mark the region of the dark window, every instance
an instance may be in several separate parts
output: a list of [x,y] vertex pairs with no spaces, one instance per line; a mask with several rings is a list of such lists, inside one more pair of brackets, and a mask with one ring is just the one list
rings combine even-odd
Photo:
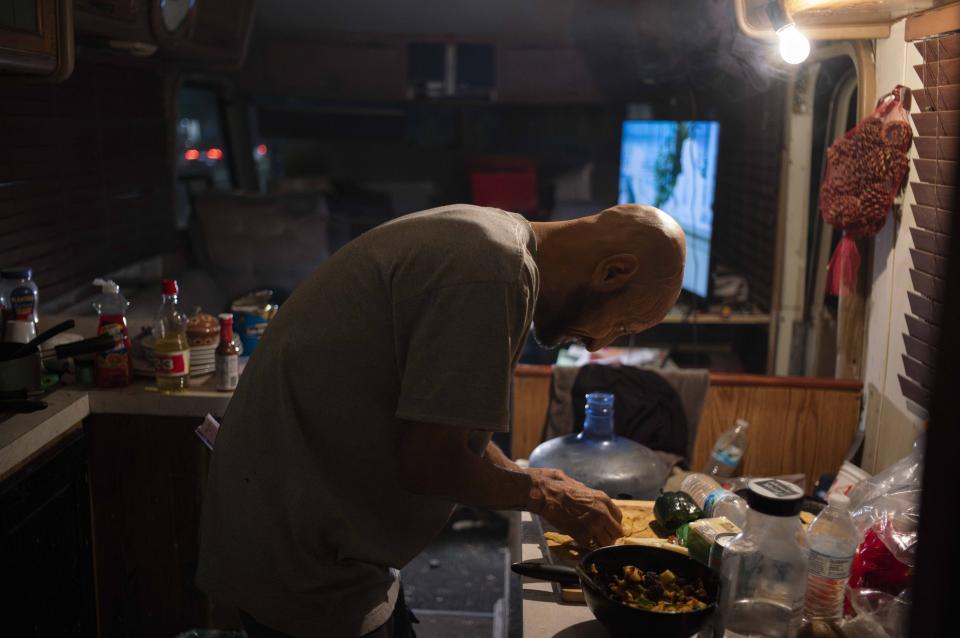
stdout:
[[38,0],[2,0],[0,3],[0,27],[6,27],[27,32],[34,33],[38,32]]
[[207,186],[227,190],[232,189],[233,184],[219,100],[213,90],[199,87],[182,87],[178,96],[178,140],[177,175],[180,180],[206,182]]

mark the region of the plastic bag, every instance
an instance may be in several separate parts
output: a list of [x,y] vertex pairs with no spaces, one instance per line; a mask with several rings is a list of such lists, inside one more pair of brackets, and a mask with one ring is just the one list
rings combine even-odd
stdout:
[[854,556],[847,588],[844,609],[849,618],[842,626],[847,637],[893,638],[903,635],[909,603],[909,594],[917,541],[924,441],[922,437],[915,444],[911,453],[882,472],[856,485],[849,495],[853,522],[864,538]]
[[843,236],[831,259],[829,267],[828,289],[831,294],[852,290],[855,285],[860,256],[854,240],[859,237],[875,235],[884,225],[909,168],[907,154],[912,141],[912,131],[905,108],[909,110],[909,89],[898,84],[892,92],[882,97],[872,113],[827,149],[827,166],[821,186],[819,200],[820,212],[826,222],[843,230]]
[[849,494],[854,524],[865,537],[871,529],[895,558],[911,568],[915,563],[915,553],[919,520],[923,438],[915,443],[911,453],[885,470],[857,485]]
[[856,615],[845,620],[841,625],[845,638],[898,638],[906,635],[907,622],[910,603],[909,589],[895,596],[880,591],[867,589],[853,590],[847,589],[848,599]]

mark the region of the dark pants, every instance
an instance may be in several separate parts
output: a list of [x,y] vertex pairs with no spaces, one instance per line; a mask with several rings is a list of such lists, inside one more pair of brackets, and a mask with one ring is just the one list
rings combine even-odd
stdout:
[[[401,584],[393,613],[384,625],[361,637],[364,638],[417,638],[412,624],[419,622],[406,605],[403,588]],[[263,625],[243,610],[239,610],[239,615],[244,628],[249,638],[293,638],[292,636]]]

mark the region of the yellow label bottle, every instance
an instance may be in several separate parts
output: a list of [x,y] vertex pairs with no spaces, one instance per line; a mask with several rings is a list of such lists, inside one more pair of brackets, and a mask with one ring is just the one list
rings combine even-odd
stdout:
[[156,382],[160,391],[173,392],[185,389],[188,384],[190,365],[190,351],[186,333],[187,320],[177,307],[178,286],[176,280],[166,278],[163,282],[163,299],[154,323],[154,342]]

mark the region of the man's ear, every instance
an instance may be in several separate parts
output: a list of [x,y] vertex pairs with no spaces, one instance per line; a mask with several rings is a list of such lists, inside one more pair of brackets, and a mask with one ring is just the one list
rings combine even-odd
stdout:
[[615,292],[627,286],[637,273],[639,266],[639,261],[635,255],[628,253],[622,253],[609,256],[600,261],[595,268],[591,278],[591,287],[595,290],[601,292]]

